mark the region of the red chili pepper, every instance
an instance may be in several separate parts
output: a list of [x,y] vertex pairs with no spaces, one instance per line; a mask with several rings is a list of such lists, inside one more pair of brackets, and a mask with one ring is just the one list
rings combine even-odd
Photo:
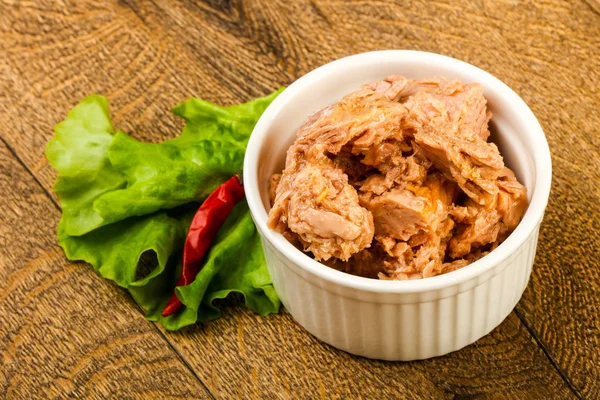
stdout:
[[[233,176],[224,183],[215,189],[203,203],[195,214],[188,231],[184,249],[181,275],[175,286],[185,286],[193,282],[201,267],[201,261],[211,245],[217,233],[234,207],[244,196],[244,190],[237,176]],[[167,317],[181,308],[182,304],[174,292],[162,313],[162,317]]]

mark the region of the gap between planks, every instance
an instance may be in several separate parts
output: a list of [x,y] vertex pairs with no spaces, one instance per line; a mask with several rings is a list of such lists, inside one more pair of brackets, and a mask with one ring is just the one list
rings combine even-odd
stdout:
[[558,364],[551,355],[549,351],[535,332],[525,319],[517,309],[517,306],[513,310],[515,314],[520,321],[529,333],[545,355],[551,364],[555,369],[569,388],[578,399],[583,400],[584,398],[579,392],[564,371],[560,368]]

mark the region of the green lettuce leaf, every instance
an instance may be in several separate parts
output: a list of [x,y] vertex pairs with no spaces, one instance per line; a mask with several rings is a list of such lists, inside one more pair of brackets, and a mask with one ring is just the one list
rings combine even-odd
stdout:
[[[81,236],[70,236],[65,232],[62,222],[58,225],[58,240],[68,259],[73,260],[84,260],[93,266],[102,277],[112,280],[121,287],[128,288],[132,285],[139,286],[144,286],[151,280],[163,273],[172,254],[181,250],[193,213],[177,218],[170,217],[166,212],[160,212],[146,216],[131,218],[101,227]],[[142,255],[147,252],[155,252],[157,265],[151,272],[141,279],[136,279],[138,263]]]
[[103,218],[93,208],[94,201],[106,193],[125,187],[126,183],[125,179],[111,164],[108,158],[108,148],[113,138],[114,129],[110,120],[107,100],[103,96],[93,95],[87,97],[69,112],[66,119],[55,126],[55,137],[47,144],[46,155],[51,165],[60,172],[53,188],[60,200],[63,211],[61,221],[63,230],[69,235],[81,235],[103,224]]
[[[46,155],[58,172],[58,178],[54,188],[64,209],[58,228],[59,242],[69,260],[85,260],[103,277],[128,290],[136,301],[145,311],[148,319],[162,323],[170,331],[193,323],[216,318],[221,314],[212,301],[224,298],[231,292],[242,293],[247,306],[261,315],[277,312],[280,304],[267,271],[259,237],[245,201],[236,206],[219,233],[201,271],[192,284],[176,290],[184,305],[183,310],[165,319],[160,315],[171,294],[181,269],[181,254],[190,222],[201,201],[216,187],[242,168],[245,148],[253,127],[264,110],[279,92],[238,106],[220,107],[195,98],[178,105],[173,111],[187,121],[180,137],[159,144],[141,143],[121,132],[115,132],[109,117],[108,103],[104,97],[95,95],[87,97],[72,110],[64,121],[55,127],[56,136],[47,144]],[[148,252],[155,255],[156,265],[144,277],[137,272],[142,259]]]
[[[113,281],[120,286],[128,290],[139,305],[148,312],[154,312],[164,306],[172,291],[177,277],[175,265],[179,259],[181,247],[184,241],[190,217],[186,221],[169,217],[163,212],[143,217],[134,217],[112,224],[101,227],[83,236],[67,236],[59,223],[59,242],[69,260],[82,260],[90,264],[100,276]],[[140,260],[146,252],[154,252],[157,265],[145,276],[137,279],[137,270],[140,266]]]
[[280,92],[278,91],[268,96],[242,105],[227,107],[220,107],[198,99],[191,99],[175,107],[174,113],[185,119],[187,123],[179,137],[157,144],[139,142],[122,133],[117,133],[109,148],[110,163],[127,179],[127,186],[120,190],[116,190],[106,193],[94,202],[94,210],[106,220],[118,220],[135,215],[143,215],[161,209],[167,209],[192,201],[198,201],[204,199],[221,183],[234,174],[241,174],[246,146],[253,128],[265,109]]

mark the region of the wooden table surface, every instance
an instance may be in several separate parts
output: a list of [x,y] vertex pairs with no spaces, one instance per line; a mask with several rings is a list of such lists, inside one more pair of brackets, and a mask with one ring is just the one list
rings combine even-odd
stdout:
[[[459,399],[482,398],[600,398],[600,4],[597,0],[483,1],[418,0],[393,2],[374,0],[336,1],[325,0],[271,1],[206,0],[36,1],[0,0],[0,398],[17,399],[46,398],[412,398]],[[97,276],[88,265],[68,262],[57,244],[55,229],[61,210],[51,188],[56,175],[44,157],[44,146],[53,134],[52,129],[80,99],[93,92],[108,96],[116,126],[138,138],[157,142],[177,135],[182,124],[169,112],[174,105],[192,95],[225,105],[243,102],[288,84],[319,65],[349,54],[385,48],[432,51],[465,60],[494,74],[520,94],[538,117],[548,137],[553,156],[553,187],[531,280],[517,307],[497,329],[471,346],[447,356],[419,362],[399,363],[374,361],[353,356],[324,345],[295,324],[287,312],[263,318],[241,307],[228,307],[221,319],[173,333],[147,321],[127,293]]]

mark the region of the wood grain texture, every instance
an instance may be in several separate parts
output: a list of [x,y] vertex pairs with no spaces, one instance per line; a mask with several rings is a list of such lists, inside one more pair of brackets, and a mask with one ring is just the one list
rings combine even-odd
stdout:
[[349,355],[319,341],[294,322],[288,312],[263,318],[240,307],[227,309],[223,318],[211,323],[182,330],[169,336],[181,354],[185,354],[191,365],[212,392],[223,398],[293,399],[302,398],[344,399],[351,398],[429,399],[482,398],[502,399],[543,398],[560,399],[575,398],[516,316],[512,313],[501,326],[475,344],[450,355],[421,362],[404,363],[376,361]]
[[48,197],[28,173],[17,161],[4,144],[0,144],[0,276],[0,398],[14,399],[55,398],[210,398],[205,388],[165,342],[159,332],[144,319],[128,295],[98,276],[86,265],[69,263],[55,242],[54,229],[59,214]]
[[[355,358],[322,345],[295,325],[287,314],[262,319],[240,309],[230,309],[222,320],[166,336],[217,397],[316,397],[371,397],[384,393],[389,396],[435,398],[473,396],[500,398],[594,398],[600,391],[600,273],[597,255],[600,251],[600,113],[600,15],[597,1],[481,1],[460,3],[441,0],[408,2],[303,0],[299,1],[173,1],[134,0],[101,2],[16,2],[0,0],[0,134],[47,191],[55,177],[43,155],[43,147],[52,135],[52,128],[79,99],[95,91],[109,96],[116,126],[144,140],[158,141],[176,135],[182,124],[170,114],[170,107],[192,95],[223,104],[234,104],[269,92],[324,63],[351,53],[386,48],[404,48],[431,51],[456,57],[486,69],[515,89],[528,103],[546,131],[553,155],[554,183],[548,211],[540,233],[540,243],[531,281],[515,312],[497,330],[474,345],[446,357],[418,363],[384,363]],[[121,305],[123,324],[136,310],[117,289],[113,295]],[[64,261],[50,260],[54,268],[64,268]],[[54,239],[50,232],[44,238],[50,246]]]

